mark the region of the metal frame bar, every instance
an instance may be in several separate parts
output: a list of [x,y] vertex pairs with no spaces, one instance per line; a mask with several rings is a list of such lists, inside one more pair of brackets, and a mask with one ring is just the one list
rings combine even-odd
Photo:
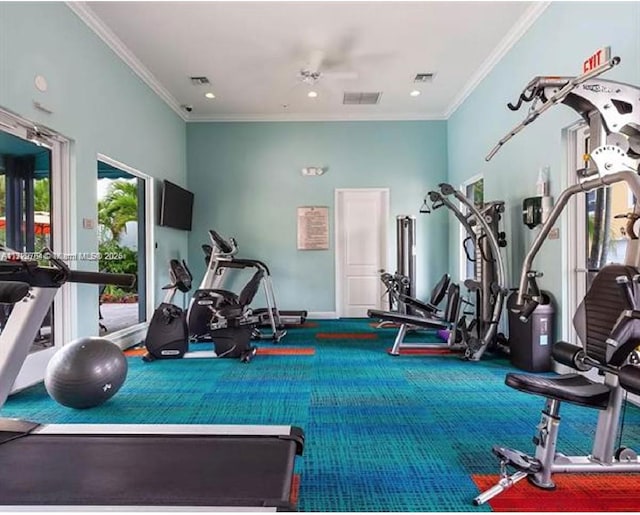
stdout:
[[31,434],[48,435],[129,435],[213,435],[236,436],[291,436],[291,426],[281,425],[262,425],[188,424],[50,424],[37,427]]
[[[440,329],[449,331],[449,338],[446,342],[441,344],[430,342],[413,342],[407,343],[403,341],[409,330],[432,330],[437,328],[423,327],[409,323],[401,323],[397,333],[391,350],[389,354],[396,356],[400,355],[400,349],[448,349],[453,351],[460,350],[464,350],[464,345],[455,345],[455,338],[457,326],[457,322],[448,322],[437,320],[433,320],[425,319],[425,321],[429,321],[435,325],[441,323]],[[383,320],[383,322],[396,323],[392,320]]]
[[605,72],[617,65],[620,61],[620,57],[614,57],[601,65],[584,74],[569,79],[566,85],[539,107],[530,111],[526,116],[525,120],[512,129],[506,136],[501,139],[485,158],[486,161],[490,161],[503,145],[526,127],[552,106],[562,101],[576,86]]
[[32,288],[28,295],[22,300],[13,305],[12,311],[7,322],[0,335],[0,407],[4,404],[21,369],[29,353],[32,343],[35,339],[57,293],[57,288]]
[[482,214],[474,204],[461,192],[449,184],[444,183],[439,186],[443,195],[449,194],[454,196],[459,202],[467,207],[477,223],[481,225],[484,235],[488,239],[492,252],[492,257],[496,260],[497,282],[499,288],[491,319],[488,323],[488,327],[481,339],[482,343],[479,349],[475,350],[471,355],[467,356],[471,361],[479,360],[494,339],[497,332],[502,310],[506,288],[506,276],[502,257],[496,236]]
[[577,194],[620,182],[626,182],[637,198],[640,198],[640,177],[636,172],[628,171],[621,171],[584,181],[569,187],[563,191],[557,199],[555,205],[549,214],[547,221],[542,225],[527,254],[524,260],[522,268],[517,301],[517,305],[523,305],[525,296],[527,289],[527,275],[531,270],[533,261],[560,215],[571,197]]
[[73,505],[69,506],[63,505],[48,506],[36,505],[20,505],[16,506],[8,505],[0,505],[0,511],[21,512],[59,512],[63,513],[72,512],[78,512],[82,513],[91,512],[124,512],[128,513],[147,512],[167,512],[182,513],[201,512],[205,513],[210,512],[275,512],[279,511],[277,507],[271,507],[249,506],[245,507],[239,506],[157,506],[153,505],[147,506],[105,506],[83,505]]

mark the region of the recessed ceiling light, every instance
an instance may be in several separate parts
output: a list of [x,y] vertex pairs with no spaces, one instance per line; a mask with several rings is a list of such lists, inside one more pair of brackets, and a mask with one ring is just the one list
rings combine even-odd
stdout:
[[205,97],[209,99],[213,99],[215,98],[215,94],[211,92],[207,92],[205,95]]
[[312,90],[313,91],[309,91],[307,95],[310,98],[314,98],[318,97],[318,93],[317,92]]
[[420,95],[422,93],[418,90],[414,90],[410,92],[410,95],[414,97],[416,97]]

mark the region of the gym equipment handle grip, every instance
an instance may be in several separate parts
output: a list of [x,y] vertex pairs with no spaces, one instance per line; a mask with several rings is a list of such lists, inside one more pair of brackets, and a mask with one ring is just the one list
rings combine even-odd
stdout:
[[526,323],[529,319],[538,306],[539,302],[535,300],[529,300],[520,312],[519,317],[521,321]]
[[122,274],[86,271],[77,271],[73,270],[68,272],[67,279],[68,282],[91,284],[107,284],[126,287],[133,287],[136,281],[136,276],[132,274]]

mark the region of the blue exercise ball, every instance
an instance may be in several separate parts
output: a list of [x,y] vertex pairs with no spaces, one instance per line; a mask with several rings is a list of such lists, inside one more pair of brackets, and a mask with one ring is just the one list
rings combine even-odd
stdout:
[[116,394],[125,381],[128,369],[127,360],[119,347],[109,340],[97,337],[86,337],[74,341],[65,346],[54,355],[47,367],[45,377],[45,387],[50,396],[61,405],[77,409],[91,408],[100,405]]

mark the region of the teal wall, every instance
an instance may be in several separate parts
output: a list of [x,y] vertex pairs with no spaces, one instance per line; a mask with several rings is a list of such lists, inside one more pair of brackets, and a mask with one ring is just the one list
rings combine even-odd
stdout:
[[[551,109],[504,146],[490,163],[483,159],[496,142],[525,117],[526,108],[514,113],[507,109],[506,102],[515,100],[528,81],[536,75],[576,75],[580,73],[582,61],[599,47],[611,45],[613,54],[622,57],[622,64],[602,77],[635,84],[640,83],[640,3],[636,2],[558,2],[549,6],[536,22],[481,83],[448,121],[448,145],[449,181],[457,185],[479,172],[484,175],[486,198],[506,200],[507,206],[505,220],[509,241],[507,259],[511,284],[515,285],[519,277],[521,264],[536,230],[530,231],[521,223],[521,200],[536,193],[535,185],[540,167],[551,166],[551,193],[555,198],[566,185],[566,169],[562,130],[578,120],[577,114],[569,108],[561,105]],[[562,261],[562,239],[546,242],[534,264],[534,268],[546,273],[540,285],[551,292],[561,301],[563,281],[567,275],[566,263]],[[457,238],[452,236],[450,240],[450,264],[452,273],[458,276],[458,259]],[[560,224],[561,239],[566,236],[566,228]]]
[[[207,240],[207,229],[211,227],[228,236],[235,236],[240,246],[240,255],[265,260],[271,268],[280,307],[284,309],[305,309],[318,312],[333,312],[335,308],[333,221],[335,188],[390,188],[389,265],[395,270],[395,214],[417,214],[425,192],[447,178],[446,121],[427,122],[378,122],[194,123],[187,126],[188,186],[195,193],[194,226],[189,238],[189,256],[195,277],[202,277],[204,266],[200,245]],[[418,256],[418,292],[421,296],[447,268],[448,231],[447,216],[443,213],[418,216],[417,252]],[[296,207],[307,205],[330,206],[330,251],[297,251],[296,246]],[[319,177],[302,177],[300,170],[306,166],[328,166],[328,173]]]
[[[518,278],[520,264],[534,233],[521,226],[520,201],[534,193],[538,169],[550,165],[552,194],[557,197],[565,182],[564,158],[561,130],[577,119],[572,111],[561,106],[551,110],[505,146],[490,164],[483,161],[487,151],[525,114],[508,112],[505,103],[514,99],[532,76],[540,74],[576,74],[583,59],[598,47],[610,44],[623,63],[606,77],[640,84],[640,3],[576,3],[553,3],[472,93],[448,122],[197,123],[186,125],[63,3],[0,3],[0,106],[61,132],[72,140],[72,237],[77,251],[94,251],[97,246],[96,231],[82,229],[82,218],[96,218],[96,155],[100,152],[160,179],[166,178],[195,191],[194,230],[189,237],[178,231],[156,227],[156,285],[161,286],[166,280],[165,264],[170,257],[188,257],[197,278],[205,271],[199,245],[206,240],[206,229],[212,227],[239,240],[242,255],[259,257],[271,264],[281,307],[334,311],[333,205],[335,188],[390,187],[392,215],[417,212],[425,192],[444,179],[456,186],[475,174],[484,174],[486,196],[507,201],[506,226],[509,237],[507,259],[511,283]],[[424,296],[438,276],[447,269],[458,276],[457,224],[441,212],[418,218],[418,294]],[[325,204],[331,208],[331,250],[300,253],[296,248],[296,206]],[[561,241],[548,241],[536,265],[547,273],[542,285],[559,297],[564,270],[560,265]],[[97,301],[93,288],[81,287],[77,334],[95,333]],[[327,174],[317,178],[302,178],[300,168],[312,165],[329,166]],[[389,266],[394,268],[394,216],[389,219]],[[38,73],[48,78],[49,92],[36,92],[32,81]],[[54,111],[50,116],[32,108],[35,99]]]
[[[101,153],[155,177],[167,178],[179,184],[186,185],[186,152],[185,123],[160,99],[63,3],[13,3],[1,2],[0,7],[0,106],[54,129],[72,140],[72,237],[75,243],[73,250],[85,252],[97,251],[97,230],[82,229],[82,218],[97,218],[97,171],[96,155]],[[159,286],[165,283],[167,274],[164,264],[172,256],[186,257],[187,238],[185,233],[157,227],[156,232],[157,242],[155,280]],[[95,287],[81,286],[78,291],[80,301],[78,305],[76,335],[95,334],[97,327],[97,291]],[[35,75],[45,75],[49,86],[47,93],[39,93],[34,86]],[[54,112],[50,116],[33,108],[33,101],[39,101]],[[91,269],[96,263],[78,263],[79,268]]]

